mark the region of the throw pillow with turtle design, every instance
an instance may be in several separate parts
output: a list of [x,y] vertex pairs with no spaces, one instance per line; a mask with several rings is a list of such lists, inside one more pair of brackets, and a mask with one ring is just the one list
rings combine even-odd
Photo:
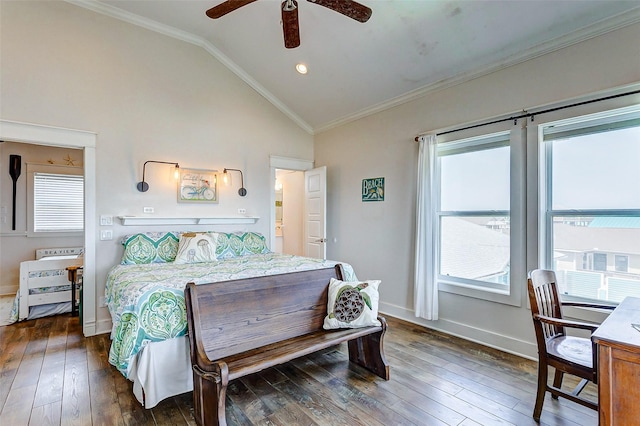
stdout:
[[337,280],[332,278],[330,282],[328,292],[327,315],[325,318],[323,327],[326,329],[345,328],[352,328],[372,326],[379,326],[381,322],[377,321],[379,293],[378,292],[379,280],[371,280],[359,282],[348,282]]

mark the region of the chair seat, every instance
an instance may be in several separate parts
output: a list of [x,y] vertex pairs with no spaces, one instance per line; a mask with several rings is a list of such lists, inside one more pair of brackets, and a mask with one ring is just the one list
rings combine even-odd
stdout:
[[593,366],[592,343],[590,339],[570,336],[557,336],[547,341],[547,353],[549,357],[558,359],[564,362],[569,361],[573,363],[592,370]]

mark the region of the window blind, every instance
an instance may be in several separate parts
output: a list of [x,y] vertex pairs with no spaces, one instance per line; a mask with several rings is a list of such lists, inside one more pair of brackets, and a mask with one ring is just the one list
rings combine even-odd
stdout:
[[42,173],[36,172],[34,176],[34,232],[83,231],[84,227],[83,219],[84,215],[84,178],[80,175],[73,175]]

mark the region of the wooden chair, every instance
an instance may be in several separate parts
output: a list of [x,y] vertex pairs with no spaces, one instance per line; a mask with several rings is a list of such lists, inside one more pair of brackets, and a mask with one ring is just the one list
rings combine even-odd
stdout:
[[[554,399],[562,397],[595,410],[599,409],[597,403],[578,396],[589,381],[597,384],[597,351],[589,338],[567,336],[566,328],[584,329],[593,332],[599,325],[563,319],[561,306],[577,306],[612,310],[615,306],[572,302],[562,302],[558,295],[556,277],[554,271],[538,269],[530,272],[528,280],[528,291],[539,354],[537,395],[533,415],[534,420],[539,421],[546,392],[550,392]],[[561,389],[563,377],[565,372],[583,379],[571,393]],[[555,369],[553,385],[548,385],[548,371],[549,365]]]

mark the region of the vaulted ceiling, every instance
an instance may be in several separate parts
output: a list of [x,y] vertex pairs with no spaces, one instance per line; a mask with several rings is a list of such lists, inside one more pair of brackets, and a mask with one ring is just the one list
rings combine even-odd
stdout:
[[[427,92],[451,85],[540,55],[627,25],[640,22],[640,1],[586,0],[361,0],[374,11],[368,22],[362,23],[306,0],[297,0],[301,45],[293,49],[284,48],[279,0],[258,0],[214,20],[206,16],[204,12],[223,0],[67,0],[72,3],[179,38],[203,47],[310,133],[316,133],[417,97]],[[308,65],[309,73],[302,76],[294,70],[297,63]]]

